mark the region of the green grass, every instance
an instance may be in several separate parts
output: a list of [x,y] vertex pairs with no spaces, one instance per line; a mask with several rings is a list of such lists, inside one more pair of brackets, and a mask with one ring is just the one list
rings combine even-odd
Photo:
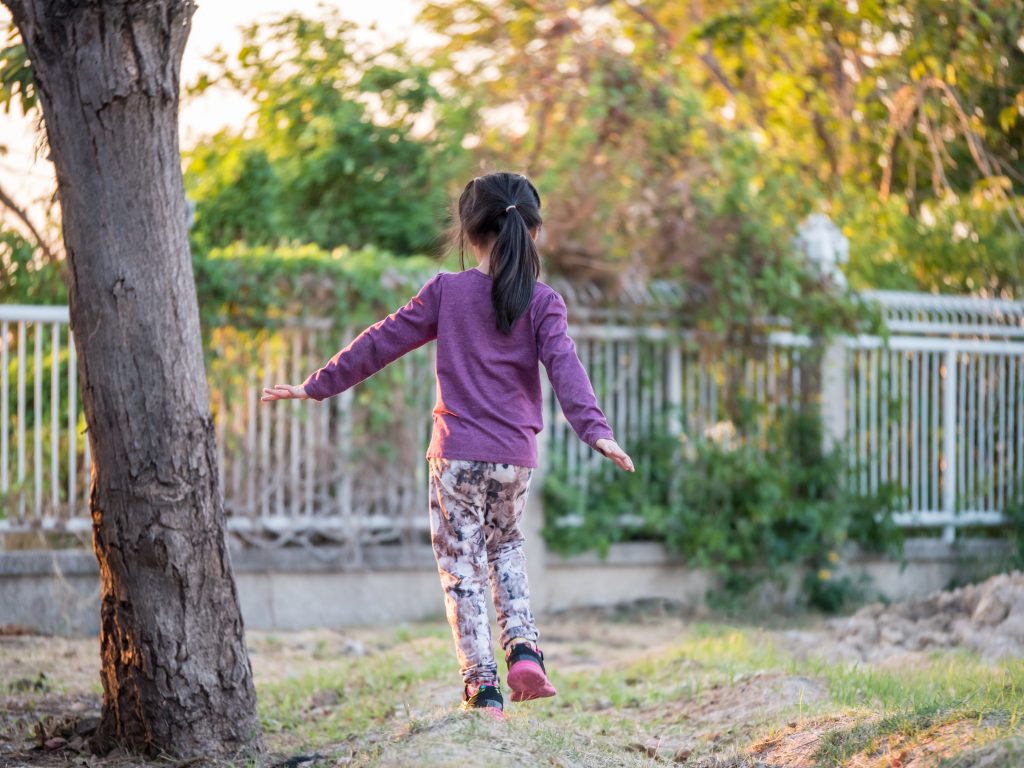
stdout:
[[[318,744],[342,741],[361,735],[371,728],[380,726],[401,710],[413,691],[426,683],[442,680],[452,675],[452,654],[450,646],[438,637],[426,636],[397,644],[382,652],[356,656],[344,656],[324,661],[316,670],[280,681],[258,686],[258,699],[264,732],[269,735],[286,735],[289,743]],[[317,699],[324,702],[319,708],[315,707]]]
[[[324,753],[330,766],[341,756],[352,766],[437,766],[467,764],[482,760],[494,765],[648,766],[661,764],[631,746],[654,737],[697,739],[709,724],[680,714],[689,706],[704,705],[710,695],[740,697],[739,684],[763,675],[769,685],[793,675],[813,682],[817,695],[810,700],[782,700],[764,716],[755,708],[711,742],[697,747],[692,763],[710,755],[740,754],[793,730],[786,725],[795,721],[799,730],[832,715],[843,718],[821,737],[816,759],[820,766],[842,766],[858,753],[882,755],[894,745],[914,745],[945,724],[969,723],[966,751],[1024,735],[1024,659],[988,664],[966,650],[939,650],[910,664],[889,667],[856,663],[829,664],[819,659],[797,659],[767,630],[727,623],[693,623],[672,643],[614,664],[601,657],[600,637],[563,647],[562,657],[580,666],[595,658],[602,663],[570,670],[551,664],[551,673],[560,695],[554,699],[507,707],[508,721],[502,725],[455,711],[461,685],[449,631],[440,623],[409,625],[378,634],[366,642],[365,655],[345,655],[323,638],[314,642],[300,674],[257,685],[261,718],[268,747],[276,753]],[[284,645],[268,635],[263,646],[274,652]],[[971,765],[953,760],[943,764],[950,768]]]
[[895,668],[874,668],[856,664],[848,666],[827,665],[817,660],[803,663],[800,669],[829,678],[831,694],[837,703],[844,706],[859,706],[870,705],[882,708],[884,712],[892,708],[927,708],[940,705],[976,706],[998,709],[1019,707],[1024,693],[1024,659],[1010,659],[994,665],[981,661],[976,654],[964,649],[933,651],[927,662]]
[[886,738],[896,736],[912,740],[939,726],[960,721],[973,721],[974,744],[983,744],[1021,734],[1021,720],[1024,715],[1024,660],[1014,658],[995,665],[985,663],[968,650],[933,651],[927,663],[895,669],[873,669],[860,666],[832,667],[818,663],[816,673],[829,679],[832,702],[838,707],[870,709],[881,716],[877,721],[859,724],[845,731],[837,731],[824,736],[819,758],[827,765],[838,765],[859,751],[876,749]]
[[[713,756],[726,760],[755,751],[770,756],[773,764],[787,764],[777,756],[796,741],[789,736],[813,729],[818,734],[816,764],[830,767],[846,765],[854,755],[868,755],[874,762],[938,738],[947,740],[945,768],[970,768],[972,757],[993,749],[1024,749],[1024,658],[988,663],[966,649],[940,650],[914,655],[912,663],[834,663],[793,656],[784,637],[772,631],[728,621],[699,622],[658,627],[660,641],[639,642],[647,628],[640,616],[627,630],[621,623],[592,619],[563,623],[555,635],[574,638],[548,647],[549,670],[560,694],[554,699],[507,707],[508,721],[502,725],[456,711],[461,687],[450,631],[442,621],[355,632],[347,637],[326,631],[304,636],[259,633],[252,638],[260,716],[268,749],[279,757],[318,752],[328,756],[317,768],[347,760],[347,766],[422,766],[428,768],[485,762],[491,765],[618,766],[651,766],[671,762],[672,752],[654,761],[642,748],[650,739],[684,744],[693,749],[691,765]],[[93,640],[50,654],[40,645],[29,660],[22,645],[0,665],[0,696],[18,700],[17,718],[27,711],[59,711],[69,698],[100,693],[99,679],[83,671],[94,668]],[[63,676],[55,658],[67,659],[70,671]],[[993,766],[1012,763],[998,753]],[[40,669],[47,675],[34,687]]]

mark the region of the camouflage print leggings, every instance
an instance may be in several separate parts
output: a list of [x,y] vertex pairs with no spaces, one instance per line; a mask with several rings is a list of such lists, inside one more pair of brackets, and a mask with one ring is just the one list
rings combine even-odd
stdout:
[[488,569],[503,649],[513,637],[522,637],[536,642],[538,634],[529,605],[529,593],[522,535],[519,525],[526,504],[532,468],[492,462],[431,458],[429,462],[431,538],[444,593],[447,617],[452,629],[463,678],[467,684],[497,683],[497,665],[494,658],[486,600]]

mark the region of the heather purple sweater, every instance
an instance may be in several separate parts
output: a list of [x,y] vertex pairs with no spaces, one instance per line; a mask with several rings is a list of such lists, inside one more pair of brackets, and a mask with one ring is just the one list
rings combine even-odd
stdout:
[[426,456],[537,466],[536,434],[543,426],[539,363],[543,363],[561,408],[579,438],[593,448],[600,438],[613,439],[613,433],[597,403],[594,391],[567,332],[566,306],[558,292],[538,280],[529,309],[517,319],[508,337],[497,330],[491,299],[491,277],[474,267],[457,273],[440,273],[431,278],[406,305],[367,329],[302,383],[309,397],[319,401],[350,388],[408,352],[436,338],[436,365],[437,395],[433,413],[433,435]]

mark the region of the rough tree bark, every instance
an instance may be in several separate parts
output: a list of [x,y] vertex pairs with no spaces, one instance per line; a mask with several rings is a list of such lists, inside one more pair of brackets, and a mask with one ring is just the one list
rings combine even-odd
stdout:
[[162,751],[181,756],[244,754],[261,750],[253,682],[228,549],[187,230],[178,136],[179,67],[195,5],[185,0],[5,0],[22,35],[33,67],[58,182],[69,277],[69,307],[93,463],[90,509],[102,584],[101,629],[103,712],[95,744],[101,748],[115,744],[148,753]]

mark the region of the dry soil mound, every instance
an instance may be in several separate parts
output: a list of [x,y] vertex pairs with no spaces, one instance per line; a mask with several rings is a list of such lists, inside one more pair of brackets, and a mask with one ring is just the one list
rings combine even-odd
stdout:
[[835,651],[842,656],[878,661],[900,652],[959,646],[971,648],[987,659],[1024,655],[1024,572],[1014,571],[995,576],[981,583],[951,590],[934,592],[922,598],[887,605],[876,603],[865,606],[849,617],[830,620],[828,624],[836,639]]

